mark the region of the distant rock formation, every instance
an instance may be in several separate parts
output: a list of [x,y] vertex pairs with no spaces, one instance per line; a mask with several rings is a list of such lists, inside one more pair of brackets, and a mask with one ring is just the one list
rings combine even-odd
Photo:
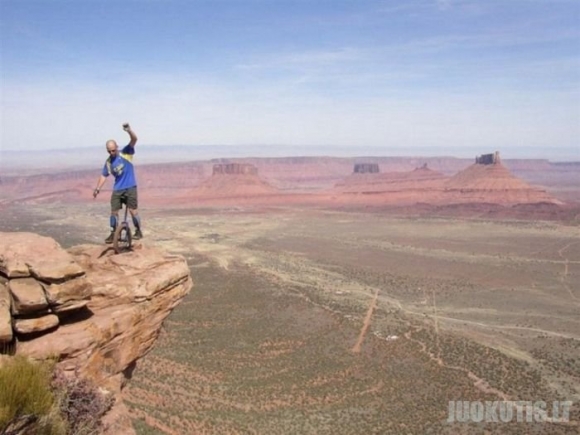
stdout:
[[354,166],[354,173],[378,173],[380,172],[378,163],[356,163]]
[[194,197],[217,198],[236,198],[251,197],[263,195],[269,195],[279,193],[277,189],[259,177],[258,170],[254,165],[238,163],[220,163],[213,166],[212,176],[207,179],[193,189],[191,193]]
[[496,153],[490,154],[485,154],[478,156],[476,156],[475,161],[476,164],[488,165],[493,164],[497,164],[501,163],[499,152],[499,151],[494,152]]
[[226,164],[214,164],[213,169],[212,175],[222,174],[239,175],[258,175],[258,169],[253,165],[249,164],[231,163]]
[[[324,199],[306,199],[305,194],[337,194],[335,186],[343,184],[346,177],[356,176],[361,184],[365,177],[384,177],[390,179],[398,177],[403,173],[408,173],[428,162],[428,168],[446,176],[453,176],[475,162],[470,158],[438,157],[382,157],[378,156],[340,157],[304,157],[237,158],[218,158],[210,160],[143,165],[138,167],[139,196],[148,207],[188,204],[201,198],[205,201],[216,199],[231,203],[242,197],[247,204],[249,196],[255,196],[257,201],[276,201],[275,194],[284,202],[289,199],[281,197],[289,193],[304,196],[304,202],[318,203]],[[23,203],[38,204],[48,203],[77,204],[83,202],[107,204],[112,184],[109,180],[101,194],[95,201],[92,196],[97,168],[87,170],[60,172],[55,170],[45,174],[34,175],[23,172],[17,175],[12,172],[2,175],[2,188],[0,194],[0,207]],[[476,157],[477,166],[488,167],[504,165],[515,175],[532,184],[544,186],[561,199],[568,199],[572,202],[580,201],[580,194],[577,188],[580,172],[578,165],[569,163],[552,163],[547,160],[533,159],[499,159],[499,152]],[[443,201],[449,197],[454,203],[457,199],[447,194],[444,198],[435,197],[444,189],[440,187],[424,200],[430,203]],[[363,166],[354,169],[356,164],[365,165],[377,164],[379,168],[379,173]],[[422,180],[419,187],[423,189],[428,180]],[[462,196],[469,201],[477,197]],[[402,187],[393,185],[391,191]],[[390,194],[389,201],[395,196]]]
[[335,185],[334,192],[350,195],[355,194],[373,194],[377,195],[384,194],[382,200],[387,201],[396,201],[400,200],[404,202],[416,200],[421,201],[425,200],[424,196],[436,191],[442,190],[442,184],[447,178],[442,174],[427,167],[427,163],[422,166],[411,171],[403,172],[389,172],[385,173],[369,172],[356,172]]
[[422,203],[435,204],[480,203],[506,205],[543,203],[558,204],[563,203],[541,189],[533,187],[521,179],[516,177],[502,164],[499,152],[477,156],[475,163],[449,178],[439,172],[431,170],[426,163],[412,171],[377,173],[364,164],[352,174],[336,184],[332,192],[340,194],[339,201],[369,202],[376,203]]
[[562,204],[562,202],[554,198],[543,190],[531,186],[521,179],[515,176],[501,163],[498,152],[479,156],[474,164],[450,178],[445,184],[445,194],[444,198],[446,202],[474,203],[478,202],[509,205],[507,204],[549,203]]
[[116,396],[116,403],[105,417],[105,424],[109,426],[108,434],[129,434],[134,432],[121,399],[121,390],[139,358],[143,357],[152,347],[158,335],[163,321],[191,289],[192,283],[187,264],[183,257],[163,253],[155,249],[144,248],[120,255],[112,255],[112,251],[102,246],[88,245],[78,246],[65,251],[53,239],[30,233],[0,233],[0,348],[11,353],[27,355],[37,359],[57,357],[59,367],[72,376],[86,377]]

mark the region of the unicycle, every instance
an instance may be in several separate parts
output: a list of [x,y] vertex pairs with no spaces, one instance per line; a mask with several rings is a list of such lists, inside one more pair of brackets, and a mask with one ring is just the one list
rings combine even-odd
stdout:
[[124,214],[124,218],[122,222],[118,224],[114,234],[113,241],[113,248],[116,254],[123,252],[131,250],[132,244],[132,238],[129,224],[127,220],[128,209],[127,204],[123,204],[125,209]]

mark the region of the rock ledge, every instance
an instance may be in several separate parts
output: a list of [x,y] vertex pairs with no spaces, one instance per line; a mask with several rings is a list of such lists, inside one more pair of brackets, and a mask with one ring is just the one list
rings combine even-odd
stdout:
[[88,377],[98,385],[116,395],[116,403],[104,420],[110,434],[133,434],[133,430],[121,399],[121,390],[135,368],[137,361],[151,349],[160,331],[163,321],[188,293],[193,284],[185,258],[140,245],[132,252],[116,255],[105,246],[84,245],[65,250],[53,239],[30,233],[0,233],[0,348],[5,352],[27,355],[38,360],[57,356],[61,369],[73,376]]

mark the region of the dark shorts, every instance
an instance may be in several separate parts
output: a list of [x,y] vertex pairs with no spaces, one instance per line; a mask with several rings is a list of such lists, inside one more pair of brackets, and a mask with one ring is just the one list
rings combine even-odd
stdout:
[[129,209],[137,210],[138,206],[138,202],[137,187],[131,187],[133,188],[123,189],[124,190],[113,191],[111,198],[111,209],[114,213],[122,208],[122,204],[126,204]]

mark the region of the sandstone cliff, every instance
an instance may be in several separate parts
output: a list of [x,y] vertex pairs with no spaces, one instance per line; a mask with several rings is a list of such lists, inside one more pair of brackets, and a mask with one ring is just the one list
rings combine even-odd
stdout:
[[167,254],[152,248],[141,247],[132,252],[116,255],[104,246],[86,245],[78,246],[65,251],[53,239],[30,233],[0,233],[0,348],[6,353],[27,355],[36,359],[58,357],[58,367],[71,376],[86,377],[116,396],[115,404],[105,418],[106,434],[134,434],[121,399],[121,391],[136,366],[136,362],[151,349],[159,333],[163,321],[190,290],[193,284],[184,257]]

